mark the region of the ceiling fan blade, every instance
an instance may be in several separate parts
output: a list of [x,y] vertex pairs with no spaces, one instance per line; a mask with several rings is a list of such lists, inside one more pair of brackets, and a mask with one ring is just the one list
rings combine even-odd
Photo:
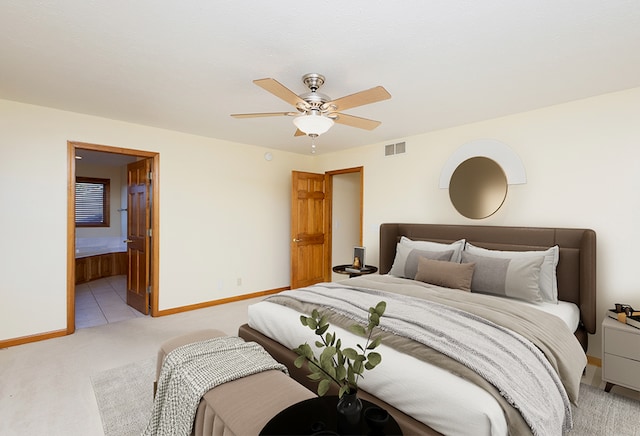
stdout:
[[305,108],[308,104],[302,99],[292,91],[274,79],[270,78],[266,78],[262,79],[259,79],[252,81],[257,85],[276,96],[296,107],[301,105]]
[[258,113],[236,114],[231,114],[232,117],[237,118],[248,118],[260,117],[283,116],[296,116],[300,114],[296,112],[274,112],[272,113]]
[[295,137],[302,136],[306,136],[306,134],[300,130],[298,128],[294,134]]
[[391,94],[382,86],[378,86],[373,88],[353,94],[334,100],[325,104],[326,107],[335,106],[335,110],[341,111],[356,107],[373,103],[391,98]]
[[331,115],[337,115],[337,118],[333,119],[337,123],[349,126],[369,130],[373,130],[382,123],[382,122],[373,120],[345,114],[341,113],[335,113]]

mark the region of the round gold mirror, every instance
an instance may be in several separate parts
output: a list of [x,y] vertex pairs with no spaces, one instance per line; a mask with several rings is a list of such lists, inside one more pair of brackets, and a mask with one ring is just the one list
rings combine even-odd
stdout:
[[458,212],[467,218],[476,219],[481,219],[492,215],[500,208],[506,197],[508,186],[505,174],[501,167],[494,160],[484,157],[473,157],[461,163],[454,172],[450,180],[449,189],[449,195],[452,203]]

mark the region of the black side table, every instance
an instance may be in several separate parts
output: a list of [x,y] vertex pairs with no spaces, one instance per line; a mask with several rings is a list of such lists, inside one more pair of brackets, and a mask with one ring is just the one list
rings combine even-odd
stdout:
[[[337,410],[338,396],[323,396],[306,400],[295,404],[280,412],[267,423],[260,433],[261,436],[290,435],[337,434]],[[361,416],[359,435],[402,435],[402,431],[393,417],[389,414],[389,418],[381,431],[374,432]],[[368,407],[378,407],[371,402],[361,399],[363,414]]]
[[370,265],[366,265],[358,271],[347,271],[347,268],[352,268],[352,265],[348,264],[338,265],[332,268],[333,272],[340,274],[348,274],[349,278],[356,277],[367,274],[371,274],[377,272],[378,268],[374,266]]

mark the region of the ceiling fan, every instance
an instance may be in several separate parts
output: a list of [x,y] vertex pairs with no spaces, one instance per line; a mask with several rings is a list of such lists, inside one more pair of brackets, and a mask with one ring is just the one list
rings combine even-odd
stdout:
[[353,127],[369,130],[375,129],[382,122],[345,114],[340,111],[392,98],[383,86],[379,86],[333,100],[328,96],[317,91],[325,83],[325,77],[316,73],[308,73],[301,78],[303,82],[311,91],[298,95],[274,79],[270,78],[258,79],[252,82],[269,92],[294,106],[298,112],[282,112],[235,114],[230,115],[236,118],[244,118],[278,116],[294,116],[293,122],[297,129],[294,136],[302,136],[307,135],[314,138],[326,132],[333,126],[334,122]]

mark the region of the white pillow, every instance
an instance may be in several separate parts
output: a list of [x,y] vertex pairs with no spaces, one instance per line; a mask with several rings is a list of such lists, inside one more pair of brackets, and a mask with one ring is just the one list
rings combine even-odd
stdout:
[[450,260],[454,262],[460,263],[461,259],[461,252],[463,251],[465,244],[465,239],[462,239],[449,244],[427,241],[418,241],[412,240],[404,236],[402,236],[400,240],[400,244],[408,245],[409,247],[432,252],[453,250],[454,252]]
[[508,259],[519,258],[531,258],[541,256],[545,256],[541,267],[539,281],[539,285],[543,301],[558,303],[558,292],[556,270],[559,258],[559,247],[556,245],[546,250],[534,251],[508,251],[492,250],[479,247],[467,243],[464,250],[471,254],[489,257]]
[[450,249],[445,251],[431,251],[415,248],[405,244],[398,243],[394,262],[388,274],[394,276],[398,277],[414,279],[417,273],[419,260],[420,257],[435,260],[450,261],[451,258],[454,252]]

